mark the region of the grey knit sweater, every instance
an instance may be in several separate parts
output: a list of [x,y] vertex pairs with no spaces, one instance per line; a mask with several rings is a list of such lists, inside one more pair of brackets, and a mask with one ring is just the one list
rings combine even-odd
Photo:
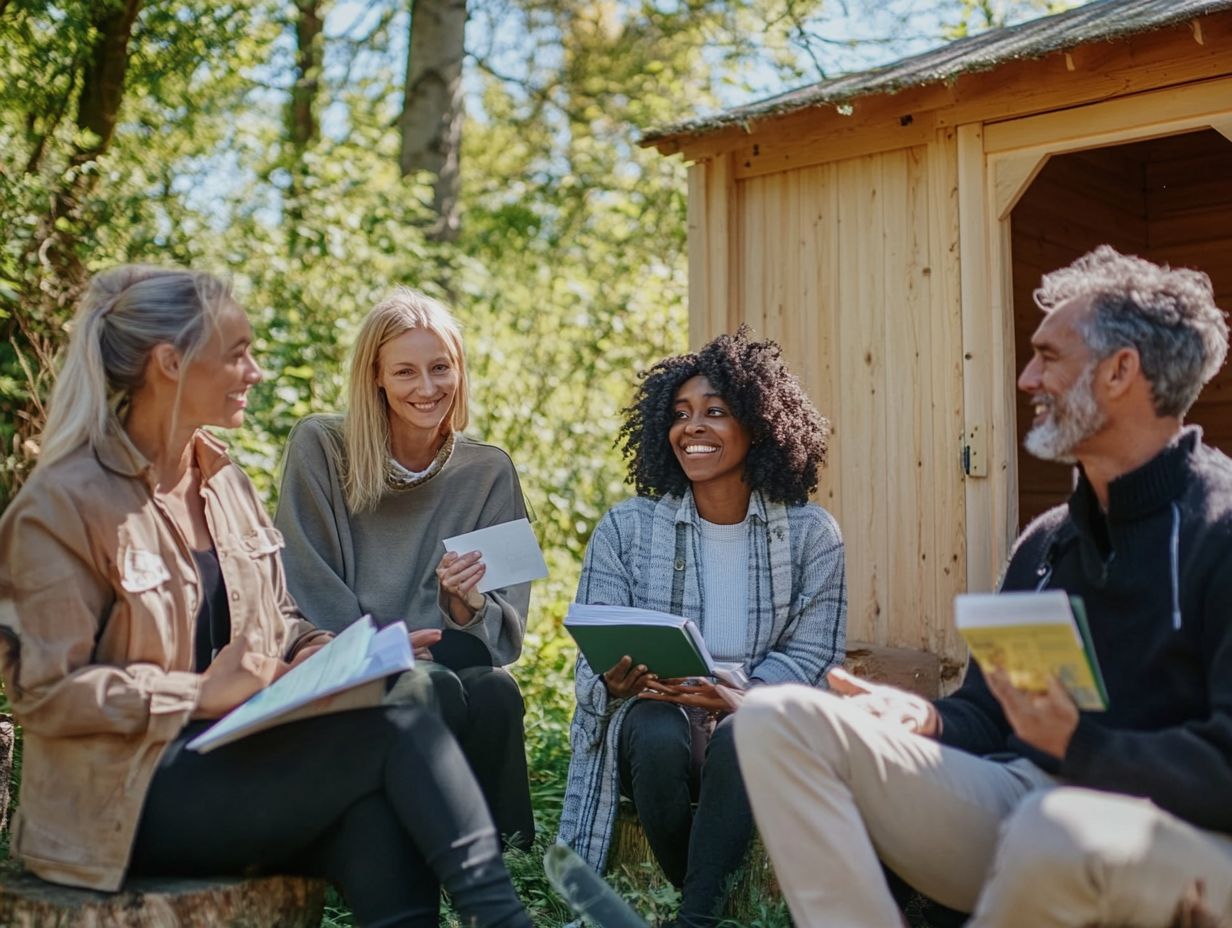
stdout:
[[445,538],[527,515],[518,477],[510,458],[502,449],[457,435],[452,454],[438,474],[415,487],[388,489],[374,510],[354,514],[347,507],[342,479],[342,416],[308,416],[293,429],[286,448],[276,524],[287,541],[284,553],[288,585],[300,608],[317,625],[337,632],[368,612],[379,621],[406,620],[409,629],[446,628],[471,633],[487,647],[496,666],[512,663],[521,653],[531,584],[488,592],[482,614],[468,626],[456,626],[443,607],[434,570],[445,552],[442,543]]

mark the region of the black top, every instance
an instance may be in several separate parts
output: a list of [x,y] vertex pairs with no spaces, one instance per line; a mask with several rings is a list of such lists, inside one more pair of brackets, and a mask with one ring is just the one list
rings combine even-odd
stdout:
[[229,642],[231,634],[229,604],[216,550],[212,547],[203,551],[194,550],[193,554],[202,580],[202,598],[196,621],[194,649],[194,670],[199,673],[204,672],[220,649]]
[[1012,555],[1001,590],[1060,589],[1083,598],[1097,657],[1107,686],[1107,712],[1082,712],[1065,757],[1059,761],[1017,740],[975,663],[971,661],[961,689],[937,703],[943,722],[942,742],[980,755],[1011,750],[1075,785],[1144,797],[1197,826],[1232,833],[1232,659],[1232,460],[1201,443],[1201,431],[1191,426],[1149,463],[1109,484],[1107,513],[1103,512],[1084,474],[1068,503],[1041,515],[1022,535]]

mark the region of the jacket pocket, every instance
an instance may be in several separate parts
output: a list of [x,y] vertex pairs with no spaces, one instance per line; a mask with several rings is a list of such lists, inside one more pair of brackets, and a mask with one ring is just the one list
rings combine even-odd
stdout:
[[154,589],[172,578],[162,557],[159,553],[131,546],[123,548],[120,559],[120,582],[123,589],[130,593],[139,593]]
[[274,554],[285,546],[284,540],[280,531],[271,526],[260,526],[242,535],[239,540],[240,547],[244,553],[252,557]]

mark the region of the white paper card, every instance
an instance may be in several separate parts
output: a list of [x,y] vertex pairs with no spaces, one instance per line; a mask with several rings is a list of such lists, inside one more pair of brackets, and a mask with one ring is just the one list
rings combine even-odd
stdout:
[[525,517],[445,539],[444,544],[447,551],[458,554],[479,551],[486,569],[476,588],[481,593],[543,578],[548,575],[548,569],[529,521]]

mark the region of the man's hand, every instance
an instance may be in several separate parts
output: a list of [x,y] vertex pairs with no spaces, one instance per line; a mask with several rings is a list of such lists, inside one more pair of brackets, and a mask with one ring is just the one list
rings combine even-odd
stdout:
[[1022,741],[1059,759],[1063,759],[1079,720],[1079,711],[1069,695],[1055,678],[1050,679],[1047,694],[1028,693],[1015,688],[1004,670],[997,669],[985,677],[990,690],[1001,706],[1014,732]]
[[932,703],[914,694],[890,686],[870,683],[855,676],[840,668],[832,668],[826,676],[831,692],[848,699],[871,715],[900,726],[907,730],[923,736],[934,738],[940,734],[941,727],[940,716]]
[[736,711],[743,701],[744,693],[721,684],[717,684],[706,680],[705,679],[651,680],[642,694],[642,698],[675,703],[681,705],[701,708],[715,713]]
[[657,677],[649,673],[644,665],[634,665],[630,656],[624,655],[618,663],[601,675],[611,698],[627,698],[638,695]]

